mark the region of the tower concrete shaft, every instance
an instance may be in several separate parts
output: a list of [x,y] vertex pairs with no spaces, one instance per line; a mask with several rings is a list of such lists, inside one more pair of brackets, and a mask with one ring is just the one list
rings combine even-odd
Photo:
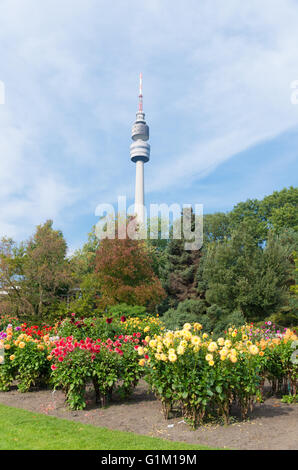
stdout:
[[150,158],[150,146],[147,141],[149,138],[149,128],[145,121],[145,115],[143,111],[142,79],[142,74],[140,74],[140,81],[139,104],[138,112],[136,114],[136,120],[132,128],[132,138],[133,142],[130,147],[130,155],[131,159],[136,165],[135,203],[135,213],[138,224],[142,226],[145,222],[144,192],[144,165]]
[[135,213],[137,218],[138,224],[143,225],[145,221],[144,204],[144,163],[142,160],[138,160],[137,162],[136,160],[136,172],[135,195]]

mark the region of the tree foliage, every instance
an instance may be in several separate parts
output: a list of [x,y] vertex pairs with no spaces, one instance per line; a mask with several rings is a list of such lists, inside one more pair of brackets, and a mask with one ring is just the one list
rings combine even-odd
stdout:
[[1,283],[2,290],[7,293],[1,296],[0,303],[5,302],[10,304],[10,310],[19,315],[27,315],[29,314],[41,317],[45,316],[48,312],[57,307],[58,303],[66,296],[72,284],[70,265],[66,257],[67,245],[61,232],[52,228],[52,221],[48,220],[45,224],[38,226],[35,233],[29,240],[18,247],[12,240],[2,240],[0,257]]
[[219,305],[231,312],[236,309],[241,311],[247,320],[259,320],[276,311],[287,301],[288,285],[291,275],[291,265],[286,248],[280,245],[276,236],[270,234],[265,247],[261,246],[256,239],[250,222],[243,221],[237,230],[233,231],[231,238],[219,243],[211,243],[208,249],[204,266],[203,276],[208,286],[206,293],[206,298],[209,303]]
[[116,236],[114,239],[104,238],[100,243],[96,255],[95,267],[96,275],[100,285],[101,293],[98,303],[103,309],[118,303],[125,303],[129,305],[136,305],[145,306],[152,310],[164,298],[165,294],[160,281],[153,271],[153,260],[145,244],[142,240],[128,238],[121,239]]

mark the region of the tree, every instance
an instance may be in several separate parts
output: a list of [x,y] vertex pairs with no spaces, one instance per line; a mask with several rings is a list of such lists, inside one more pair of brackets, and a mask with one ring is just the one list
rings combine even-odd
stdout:
[[241,222],[248,219],[255,224],[255,236],[259,241],[266,240],[270,230],[278,231],[285,228],[292,228],[297,231],[298,227],[298,189],[291,186],[280,191],[276,191],[261,200],[253,199],[249,199],[245,202],[241,202],[235,206],[229,214],[231,230],[235,230]]
[[94,226],[91,231],[88,235],[88,239],[81,249],[76,250],[72,256],[70,261],[75,278],[79,285],[82,281],[85,276],[94,273],[96,254],[96,252],[99,246],[99,240],[96,235]]
[[212,241],[222,240],[230,235],[230,230],[229,226],[230,222],[229,217],[226,213],[216,212],[218,213],[204,215],[204,223],[203,227],[204,233],[204,246]]
[[70,264],[66,257],[67,251],[67,245],[62,233],[60,230],[54,230],[52,226],[53,222],[49,219],[45,224],[37,226],[36,232],[28,241],[25,245],[25,253],[23,261],[23,274],[20,288],[30,303],[34,314],[40,317],[45,316],[50,311],[57,306],[60,301],[67,296],[70,287],[72,283]]
[[222,242],[211,243],[208,249],[204,266],[203,278],[207,285],[206,298],[208,302],[226,308],[229,312],[240,310],[247,320],[261,320],[277,310],[288,301],[288,284],[291,277],[292,266],[288,257],[288,252],[286,248],[280,245],[278,238],[271,232],[265,247],[256,240],[254,230],[254,222],[245,219],[231,235],[231,239],[227,239]]
[[[164,253],[164,261],[162,269],[160,271],[160,275],[167,295],[167,299],[161,307],[161,311],[165,311],[171,308],[176,308],[179,302],[189,299],[199,299],[198,293],[196,288],[197,284],[196,276],[201,257],[201,250],[185,250],[185,239],[182,230],[181,239],[170,238]],[[191,230],[194,231],[195,225],[195,216],[193,212],[191,212]],[[183,213],[181,218],[175,222],[183,227]]]
[[2,313],[17,314],[21,312],[27,313],[32,311],[32,307],[24,295],[24,291],[20,289],[20,284],[22,279],[23,271],[24,247],[22,243],[19,247],[11,238],[3,237],[0,244],[0,311]]
[[61,300],[65,298],[72,283],[70,264],[66,257],[67,247],[66,243],[61,232],[53,229],[51,220],[42,225],[38,226],[34,235],[27,242],[21,243],[19,247],[11,240],[4,239],[1,244],[0,255],[1,286],[6,295],[1,297],[1,302],[8,301],[10,311],[20,316],[25,315],[33,315],[41,319],[45,317],[56,308]]
[[158,303],[164,298],[165,294],[161,284],[158,278],[153,271],[153,260],[143,240],[132,239],[127,236],[123,239],[118,238],[117,233],[114,239],[106,238],[102,240],[96,253],[95,270],[97,278],[99,282],[101,294],[97,304],[103,308],[114,305],[118,303],[125,303],[129,305],[135,305],[146,306],[149,310],[153,310]]

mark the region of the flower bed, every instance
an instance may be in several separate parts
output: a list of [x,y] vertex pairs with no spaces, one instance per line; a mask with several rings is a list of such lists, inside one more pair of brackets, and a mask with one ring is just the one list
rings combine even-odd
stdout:
[[57,334],[62,337],[72,336],[78,340],[84,339],[88,337],[95,339],[99,338],[104,339],[112,338],[116,335],[118,336],[122,334],[132,335],[136,332],[141,332],[141,339],[144,339],[148,333],[153,334],[159,333],[164,327],[158,316],[155,317],[149,316],[142,318],[135,317],[127,318],[124,314],[119,318],[107,317],[87,318],[75,316],[75,313],[71,313],[70,315],[57,325]]
[[158,317],[136,318],[127,318],[123,315],[120,319],[105,318],[79,319],[73,314],[56,325],[43,327],[9,324],[0,334],[0,390],[7,391],[15,379],[21,393],[35,386],[59,387],[64,391],[67,403],[73,409],[83,409],[86,405],[84,396],[87,383],[93,383],[97,404],[105,407],[115,390],[123,398],[132,393],[140,378],[144,375],[151,388],[160,400],[166,418],[176,408],[194,428],[201,423],[206,415],[221,417],[228,423],[232,404],[236,403],[244,419],[256,400],[260,401],[264,398],[263,387],[265,378],[271,383],[271,393],[284,392],[295,399],[297,392],[298,366],[295,352],[298,348],[297,336],[291,331],[276,332],[273,327],[256,328],[252,325],[245,325],[239,329],[229,328],[224,337],[216,338],[203,332],[200,324],[185,324],[182,330],[165,331]]
[[[15,327],[9,324],[7,328],[0,333],[0,349],[3,353],[0,357],[3,363],[0,368],[0,390],[5,391],[9,390],[13,381],[17,380],[19,391],[24,392],[29,390],[33,386],[48,386],[61,387],[65,392],[67,402],[72,409],[81,409],[85,407],[84,394],[87,382],[92,382],[95,390],[97,403],[105,406],[109,400],[113,390],[117,389],[119,395],[126,398],[134,389],[143,373],[143,369],[139,364],[137,348],[145,334],[144,332],[133,332],[132,335],[122,334],[114,335],[112,340],[110,336],[116,331],[127,330],[123,327],[124,319],[112,326],[112,322],[105,319],[98,319],[94,325],[94,320],[77,319],[71,318],[52,328],[45,326],[41,328],[35,326],[29,327],[25,324]],[[58,336],[69,331],[75,334],[64,337]],[[86,336],[86,331],[90,331],[93,337]],[[96,337],[98,332],[102,333],[102,338]],[[50,338],[50,333],[58,335]]]
[[246,325],[239,331],[231,328],[225,338],[218,338],[216,342],[208,334],[200,332],[202,328],[200,324],[185,324],[182,330],[146,337],[146,347],[139,347],[138,351],[142,358],[139,363],[144,366],[146,373],[146,379],[156,395],[161,401],[165,417],[167,418],[171,410],[177,407],[194,428],[201,424],[206,413],[223,417],[226,423],[228,422],[232,403],[237,403],[241,411],[242,418],[246,417],[255,400],[261,400],[261,394],[264,377],[268,374],[273,374],[277,363],[283,367],[283,373],[292,386],[293,392],[296,393],[298,365],[292,360],[293,352],[297,345],[297,336],[288,329],[281,338],[266,339],[262,338],[254,343],[248,338]]

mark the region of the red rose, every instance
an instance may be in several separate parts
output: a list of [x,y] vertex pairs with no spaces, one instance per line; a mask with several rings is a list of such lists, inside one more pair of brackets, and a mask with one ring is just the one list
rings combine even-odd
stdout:
[[126,321],[126,317],[123,315],[122,317],[121,315],[121,319],[120,317],[121,322],[125,322]]
[[106,321],[106,323],[110,324],[112,322],[112,318],[107,318]]

